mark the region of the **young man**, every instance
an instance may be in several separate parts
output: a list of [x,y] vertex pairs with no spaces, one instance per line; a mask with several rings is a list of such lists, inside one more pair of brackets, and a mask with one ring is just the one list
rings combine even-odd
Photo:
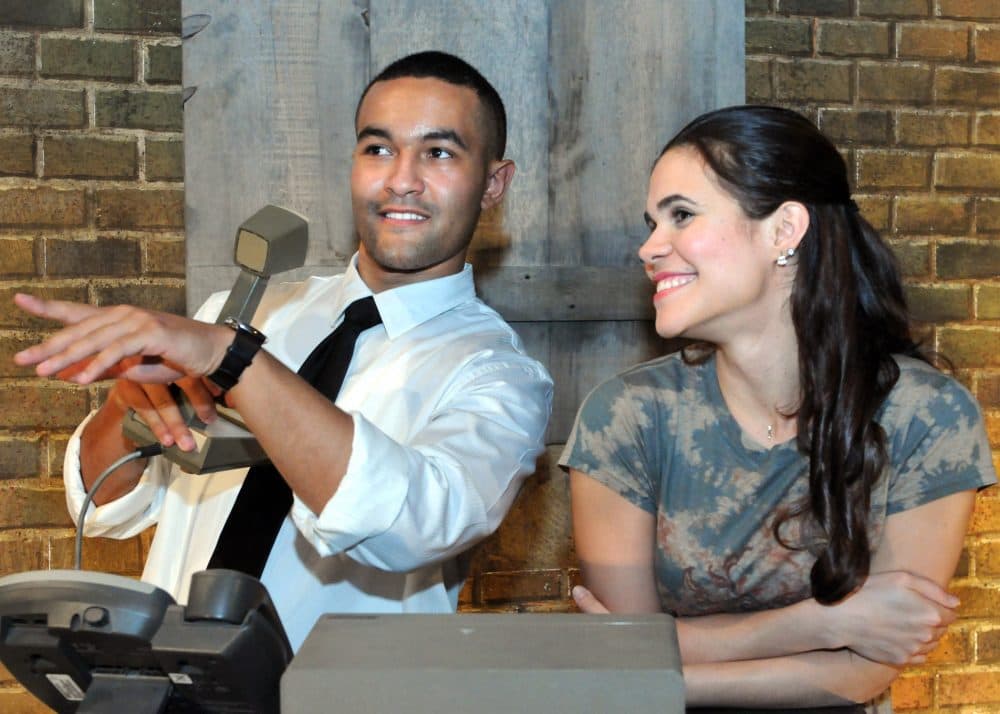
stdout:
[[[121,421],[128,407],[137,410],[165,446],[195,447],[165,384],[176,381],[206,421],[214,418],[213,398],[236,378],[224,397],[240,414],[295,497],[286,516],[279,513],[273,545],[262,557],[262,575],[295,650],[323,612],[447,612],[455,609],[463,575],[456,558],[499,525],[525,476],[533,471],[550,409],[552,384],[543,367],[525,355],[518,337],[502,319],[475,297],[471,269],[464,261],[480,211],[499,204],[514,173],[514,163],[504,159],[505,115],[497,93],[475,69],[451,55],[429,52],[397,60],[372,81],[358,105],[351,185],[359,248],[343,276],[271,286],[254,320],[268,342],[250,358],[234,344],[256,345],[244,331],[199,321],[216,319],[226,296],[214,295],[193,320],[126,306],[103,308],[17,296],[18,305],[33,314],[63,322],[66,327],[44,343],[16,355],[18,364],[37,364],[38,373],[88,383],[111,373],[118,377],[106,404],[79,428],[67,451],[65,474],[68,505],[75,517],[90,484],[104,468],[136,447],[121,435]],[[127,464],[102,487],[87,523],[87,534],[125,538],[158,524],[143,577],[185,602],[190,576],[210,564],[230,568],[215,549],[240,491],[259,477],[242,469],[207,475],[187,475],[159,456],[146,463]],[[356,300],[373,295],[382,322],[361,332],[335,403],[295,372]]]

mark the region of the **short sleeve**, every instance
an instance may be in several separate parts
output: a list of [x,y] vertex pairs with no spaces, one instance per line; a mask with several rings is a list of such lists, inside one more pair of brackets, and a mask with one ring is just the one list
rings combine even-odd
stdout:
[[657,513],[659,485],[652,482],[652,475],[661,473],[657,461],[659,456],[650,435],[654,420],[649,411],[653,406],[642,401],[621,378],[614,378],[595,388],[588,396],[578,412],[574,426],[560,459],[561,466],[579,471],[598,481],[647,512]]
[[[959,491],[981,488],[997,482],[980,408],[972,395],[961,385],[950,377],[936,373],[920,375],[908,385],[897,385],[900,392],[899,408],[886,410],[889,423],[883,423],[890,435],[891,469],[887,508],[888,515],[916,507]],[[901,423],[891,423],[893,417],[906,417]]]

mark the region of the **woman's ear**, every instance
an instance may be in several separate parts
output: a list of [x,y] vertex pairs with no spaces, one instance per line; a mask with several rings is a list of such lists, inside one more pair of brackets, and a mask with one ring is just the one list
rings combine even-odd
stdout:
[[810,222],[809,212],[804,204],[794,201],[786,201],[779,206],[771,216],[774,220],[773,231],[775,248],[783,252],[789,249],[797,250],[800,242],[808,229]]

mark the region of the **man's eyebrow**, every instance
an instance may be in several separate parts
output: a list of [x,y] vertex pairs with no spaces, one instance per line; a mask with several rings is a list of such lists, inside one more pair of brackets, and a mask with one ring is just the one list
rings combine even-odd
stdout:
[[[445,141],[451,142],[468,152],[468,147],[466,143],[457,132],[451,129],[434,129],[426,132],[419,137],[422,142]],[[358,132],[356,140],[360,141],[368,137],[372,137],[390,141],[392,137],[389,131],[381,127],[369,125],[363,128]]]
[[388,140],[391,138],[389,132],[386,130],[378,127],[370,126],[366,126],[359,131],[356,138],[359,141],[368,137],[374,137]]
[[457,145],[464,150],[469,150],[466,144],[455,130],[447,129],[437,129],[425,133],[422,138],[425,141],[436,141],[438,140],[449,141]]

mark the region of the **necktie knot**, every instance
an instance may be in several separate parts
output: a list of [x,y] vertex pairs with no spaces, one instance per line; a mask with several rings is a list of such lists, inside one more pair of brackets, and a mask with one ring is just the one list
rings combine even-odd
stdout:
[[362,331],[379,324],[382,322],[378,309],[372,296],[368,296],[357,300],[350,304],[345,311],[344,316],[344,323],[349,323],[353,325],[358,329]]

